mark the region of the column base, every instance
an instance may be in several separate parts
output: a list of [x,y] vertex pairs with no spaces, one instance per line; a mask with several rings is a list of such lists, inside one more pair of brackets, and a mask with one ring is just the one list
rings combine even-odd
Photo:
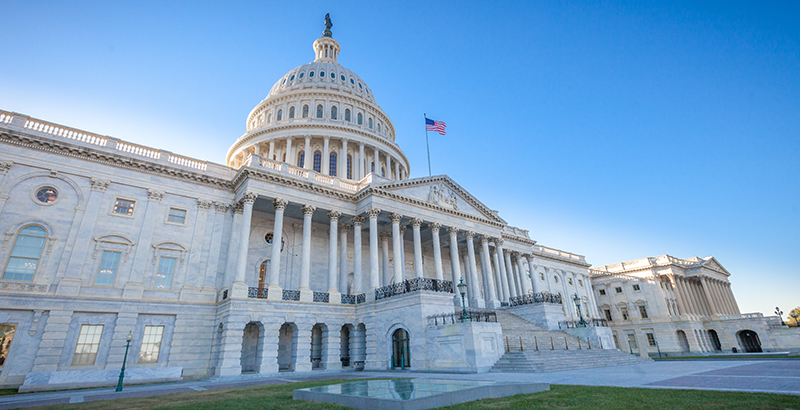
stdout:
[[299,301],[302,302],[313,302],[313,291],[309,288],[311,287],[300,287],[299,291],[300,293]]
[[501,305],[499,301],[495,299],[494,299],[487,301],[486,307],[489,308],[493,309],[497,309],[501,307]]
[[341,304],[341,294],[338,290],[334,289],[330,289],[328,290],[329,296],[329,304]]
[[229,297],[232,299],[247,299],[248,287],[246,283],[239,281],[234,281],[230,289]]
[[373,288],[365,292],[365,303],[374,302],[375,300],[376,293],[376,289]]
[[484,299],[476,298],[478,299],[474,298],[469,301],[470,305],[470,307],[475,308],[485,308],[486,306],[485,301]]
[[267,300],[274,301],[278,301],[282,300],[282,288],[276,284],[269,284],[268,289]]

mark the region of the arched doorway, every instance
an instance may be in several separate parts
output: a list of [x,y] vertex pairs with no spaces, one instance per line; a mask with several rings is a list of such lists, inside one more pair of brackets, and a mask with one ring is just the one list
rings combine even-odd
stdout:
[[720,340],[716,331],[712,329],[708,331],[709,337],[713,346],[715,351],[721,351],[722,349]]
[[352,325],[345,325],[341,326],[340,335],[340,359],[342,368],[349,368],[351,365],[351,345],[353,344],[351,341],[351,334],[353,336]]
[[737,333],[737,337],[740,345],[745,352],[762,352],[761,344],[757,333],[751,330],[742,330]]
[[250,322],[245,326],[243,335],[242,352],[240,362],[243,373],[253,373],[258,372],[259,366],[259,360],[260,356],[259,351],[259,343],[261,334],[261,330],[259,324],[255,322]]
[[690,349],[687,337],[684,331],[679,329],[676,333],[676,335],[678,340],[678,344],[682,352],[686,353],[690,351]]
[[396,330],[392,334],[392,369],[404,369],[410,367],[409,333],[404,329],[401,328]]
[[297,326],[293,323],[284,323],[281,327],[279,331],[278,356],[278,360],[279,371],[294,371],[296,362],[297,346]]
[[312,366],[312,370],[318,370],[322,369],[323,337],[324,332],[323,325],[319,324],[315,324],[312,328],[311,337],[311,352],[310,359]]
[[260,264],[259,277],[258,285],[259,293],[259,298],[263,290],[267,288],[267,274],[270,263],[270,260],[265,260]]

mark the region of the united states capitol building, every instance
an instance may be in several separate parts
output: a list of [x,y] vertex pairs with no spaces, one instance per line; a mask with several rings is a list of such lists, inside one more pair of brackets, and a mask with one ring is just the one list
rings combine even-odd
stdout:
[[729,273],[713,258],[678,259],[667,255],[593,269],[582,255],[538,244],[527,230],[513,226],[446,175],[410,179],[411,164],[396,141],[395,128],[366,81],[337,62],[342,48],[328,29],[313,43],[314,61],[289,70],[247,116],[245,133],[233,142],[221,165],[8,111],[0,111],[0,216],[2,276],[0,282],[0,385],[30,391],[115,384],[126,353],[126,383],[140,383],[256,373],[402,369],[464,372],[549,370],[580,367],[587,363],[628,364],[658,354],[710,354],[716,351],[773,351],[790,348],[798,339],[773,318],[741,313],[729,286]]

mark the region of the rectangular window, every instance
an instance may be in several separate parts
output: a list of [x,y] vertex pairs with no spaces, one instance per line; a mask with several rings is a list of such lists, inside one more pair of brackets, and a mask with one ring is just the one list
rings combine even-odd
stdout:
[[135,201],[126,200],[122,199],[116,199],[115,204],[113,209],[113,213],[126,216],[132,216],[134,209]]
[[93,365],[96,359],[103,330],[104,325],[89,325],[85,324],[81,326],[75,351],[72,362],[72,365]]
[[638,305],[639,312],[642,319],[647,319],[648,317],[646,306],[640,305],[639,307]]
[[623,293],[623,291],[621,287],[615,287],[615,291],[618,295],[619,294]]
[[612,314],[611,315],[611,310],[607,309],[605,309],[604,312],[605,317],[607,321],[613,321]]
[[583,281],[579,279],[578,282],[579,286],[582,287],[583,287]]
[[121,257],[121,252],[104,250],[102,254],[95,281],[95,285],[100,286],[114,286],[115,280]]
[[145,326],[139,357],[139,363],[157,363],[159,357],[162,338],[163,337],[164,325],[160,326]]
[[629,321],[629,316],[627,308],[621,308],[620,311],[621,311],[622,319],[627,321],[628,319]]
[[168,222],[171,222],[181,224],[185,224],[186,215],[187,211],[182,209],[170,208],[168,218]]
[[545,278],[543,273],[539,273],[540,281],[545,281]]
[[648,342],[649,346],[656,346],[656,341],[655,337],[653,333],[646,333],[646,335]]
[[636,284],[635,284],[632,286],[634,291],[640,291],[640,285]]
[[162,256],[159,260],[158,270],[156,276],[154,289],[167,290],[171,289],[176,263],[176,258]]
[[0,327],[0,369],[2,369],[5,362],[7,361],[11,343],[12,343],[15,333],[16,325],[12,324],[2,324]]
[[606,291],[603,289],[599,289],[598,291],[601,296],[605,296],[606,295]]

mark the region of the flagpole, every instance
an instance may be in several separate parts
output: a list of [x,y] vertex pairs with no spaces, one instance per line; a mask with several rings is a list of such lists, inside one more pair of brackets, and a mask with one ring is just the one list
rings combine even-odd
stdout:
[[430,153],[428,138],[427,122],[427,118],[426,113],[424,113],[426,134],[426,141],[427,155],[429,171],[429,178],[431,175]]

